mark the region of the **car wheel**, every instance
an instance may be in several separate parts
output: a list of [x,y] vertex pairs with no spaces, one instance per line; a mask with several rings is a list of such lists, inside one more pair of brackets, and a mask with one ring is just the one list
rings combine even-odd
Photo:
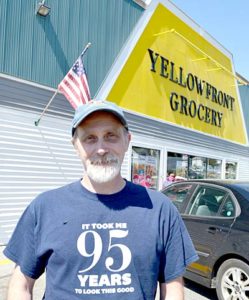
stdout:
[[217,275],[216,291],[219,300],[226,300],[230,299],[237,300],[244,300],[249,299],[249,265],[240,260],[236,259],[229,259],[222,264],[219,269]]

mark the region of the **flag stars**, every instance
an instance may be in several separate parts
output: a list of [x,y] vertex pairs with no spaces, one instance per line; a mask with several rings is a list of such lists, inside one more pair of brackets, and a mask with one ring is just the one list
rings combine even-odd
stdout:
[[87,80],[86,73],[83,62],[83,57],[81,54],[67,74],[58,86],[58,88],[65,96],[73,107],[75,108],[82,104],[84,104],[90,100],[91,99],[90,92]]

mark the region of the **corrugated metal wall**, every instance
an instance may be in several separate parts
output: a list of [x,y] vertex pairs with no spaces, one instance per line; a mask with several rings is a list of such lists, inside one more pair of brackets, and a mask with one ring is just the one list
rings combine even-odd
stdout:
[[[38,127],[34,126],[34,121],[38,119],[39,115],[53,94],[51,88],[38,87],[36,83],[50,87],[56,87],[63,78],[88,42],[93,43],[84,59],[85,66],[88,73],[88,79],[92,97],[102,82],[123,45],[143,12],[142,8],[130,0],[47,0],[46,4],[51,7],[51,14],[46,18],[35,15],[35,10],[38,0],[2,0],[0,6],[0,35],[1,39],[0,56],[0,73],[12,76],[0,76],[0,172],[0,244],[6,243],[21,213],[28,204],[38,193],[72,181],[82,175],[82,168],[70,142],[70,127],[73,110],[63,95],[57,95]],[[124,164],[122,168],[122,174],[127,177],[129,173],[128,162],[130,158],[126,155]],[[30,85],[21,81],[28,80]],[[15,80],[13,76],[22,80]]]
[[35,16],[35,8],[39,0],[1,0],[0,17],[0,35],[1,39],[0,56],[0,72],[49,86],[56,87],[89,41],[92,45],[85,57],[85,63],[88,74],[90,89],[93,96],[102,82],[124,43],[140,17],[143,11],[143,9],[131,0],[47,0],[46,4],[51,7],[51,14],[47,17]]
[[38,126],[34,126],[34,121],[38,119],[42,110],[47,103],[53,91],[51,91],[5,78],[0,78],[0,186],[0,244],[5,244],[8,240],[22,212],[31,200],[40,192],[60,186],[79,178],[83,174],[81,163],[73,149],[70,140],[70,128],[73,110],[61,94],[56,97],[49,110]]
[[34,117],[33,113],[22,112],[22,114],[12,109],[1,109],[0,116],[1,120],[0,129],[0,163],[1,167],[0,178],[0,243],[6,242],[18,218],[23,210],[33,198],[43,191],[57,187],[72,181],[77,178],[82,174],[82,169],[81,164],[78,160],[69,141],[69,136],[66,134],[69,121],[60,120],[46,117],[42,125],[36,127],[32,124]]
[[245,122],[245,123],[247,130],[248,140],[249,138],[249,85],[245,86],[245,85],[243,86],[239,86],[239,90],[242,106]]
[[239,178],[237,179],[249,180],[249,163],[248,154],[246,158],[240,159],[238,167],[238,172]]
[[129,113],[127,114],[129,122],[129,128],[139,134],[148,136],[152,138],[162,139],[176,143],[186,144],[188,147],[192,147],[192,149],[196,149],[204,151],[221,151],[225,154],[225,153],[247,157],[249,157],[249,148],[245,146],[240,145],[224,140],[193,131],[165,123]]
[[[67,183],[77,179],[82,175],[81,163],[74,152],[70,142],[70,127],[73,110],[61,94],[57,96],[37,128],[33,122],[38,119],[42,110],[47,103],[53,92],[47,89],[0,77],[0,201],[0,244],[5,244],[8,240],[18,219],[24,209],[33,198],[41,192]],[[215,157],[235,157],[239,162],[239,179],[249,179],[248,151],[247,147],[241,146],[209,136],[205,136],[197,132],[186,133],[185,129],[129,113],[126,113],[131,131],[134,132],[134,143],[140,142],[148,145],[170,149],[178,149],[180,153],[197,153],[201,155]],[[125,178],[130,179],[131,153],[127,153],[122,168],[122,174]]]
[[[74,111],[67,100],[60,94],[57,95],[44,116],[40,121],[39,126],[35,126],[34,121],[38,120],[42,111],[53,94],[53,91],[41,87],[0,76],[0,193],[0,245],[6,244],[20,216],[28,204],[41,192],[55,188],[79,179],[83,173],[83,168],[81,162],[78,158],[71,144],[71,123]],[[122,175],[128,179],[129,177],[129,156],[126,154],[122,170]]]

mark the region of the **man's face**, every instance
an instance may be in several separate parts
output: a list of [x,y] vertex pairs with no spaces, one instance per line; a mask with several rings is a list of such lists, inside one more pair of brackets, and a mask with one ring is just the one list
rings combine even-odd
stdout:
[[124,128],[117,118],[111,113],[100,111],[92,114],[88,117],[77,127],[73,141],[74,146],[83,163],[87,176],[96,183],[100,183],[109,182],[119,175],[124,156],[128,148],[130,139],[130,135]]

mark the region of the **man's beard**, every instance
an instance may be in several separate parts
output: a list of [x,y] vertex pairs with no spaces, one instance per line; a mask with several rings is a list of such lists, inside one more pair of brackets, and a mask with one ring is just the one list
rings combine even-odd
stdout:
[[106,183],[111,181],[120,173],[121,165],[119,158],[114,155],[110,154],[107,154],[103,156],[96,156],[92,158],[86,162],[86,172],[89,178],[93,180],[94,182],[99,183]]

